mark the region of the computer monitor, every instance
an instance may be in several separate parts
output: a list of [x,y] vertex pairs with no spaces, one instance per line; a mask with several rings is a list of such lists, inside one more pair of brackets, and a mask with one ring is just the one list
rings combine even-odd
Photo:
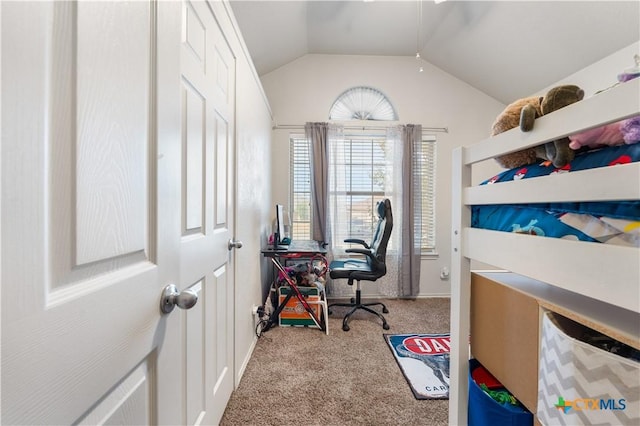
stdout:
[[280,204],[276,204],[276,228],[274,241],[274,245],[276,246],[287,245],[284,241],[286,235],[285,232],[284,206]]

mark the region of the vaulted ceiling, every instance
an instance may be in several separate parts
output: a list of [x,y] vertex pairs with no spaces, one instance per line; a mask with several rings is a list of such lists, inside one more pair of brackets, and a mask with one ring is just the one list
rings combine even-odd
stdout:
[[[607,56],[640,40],[640,1],[448,1],[437,3],[431,0],[359,1],[261,1],[231,0],[231,5],[259,76],[264,75],[306,54],[413,56],[419,51],[421,59],[438,67],[505,104],[538,91]],[[629,58],[629,67],[634,65],[633,58]]]

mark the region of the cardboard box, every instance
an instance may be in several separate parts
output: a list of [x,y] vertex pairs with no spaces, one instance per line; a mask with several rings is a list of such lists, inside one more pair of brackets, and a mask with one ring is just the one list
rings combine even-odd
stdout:
[[536,413],[538,396],[539,303],[532,297],[480,275],[472,274],[471,285],[471,301],[470,318],[471,334],[470,339],[472,357],[476,359],[494,376],[532,413]]
[[[303,305],[294,294],[289,300],[281,312],[279,318],[279,325],[284,326],[314,326],[316,325],[313,319],[305,309]],[[321,299],[320,292],[317,287],[304,287],[298,286],[298,288],[311,307],[318,320],[322,321],[322,307],[324,303]],[[293,290],[288,286],[283,286],[278,289],[279,295],[279,304],[283,303],[287,295]]]

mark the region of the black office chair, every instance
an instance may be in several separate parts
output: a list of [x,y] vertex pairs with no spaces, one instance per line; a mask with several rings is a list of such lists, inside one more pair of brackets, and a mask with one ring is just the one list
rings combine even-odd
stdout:
[[380,313],[370,308],[370,306],[381,305],[383,313],[389,312],[386,306],[381,302],[371,303],[361,303],[360,280],[375,281],[386,274],[386,252],[393,225],[393,219],[390,199],[385,199],[377,203],[378,222],[372,242],[368,245],[365,241],[358,239],[345,239],[344,242],[361,244],[364,248],[355,248],[347,249],[346,253],[356,253],[365,255],[364,259],[349,258],[333,260],[329,265],[330,277],[334,279],[348,279],[348,284],[353,285],[354,279],[357,283],[355,299],[353,297],[350,303],[334,303],[329,305],[328,314],[332,313],[330,308],[334,306],[340,306],[353,308],[344,316],[342,329],[349,332],[349,321],[351,316],[356,310],[361,309],[376,315],[381,319],[385,330],[390,328],[384,316]]

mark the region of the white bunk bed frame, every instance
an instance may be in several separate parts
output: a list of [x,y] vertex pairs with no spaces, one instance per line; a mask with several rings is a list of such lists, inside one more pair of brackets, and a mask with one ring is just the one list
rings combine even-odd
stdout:
[[640,77],[535,120],[534,131],[525,132],[515,129],[484,140],[476,144],[455,149],[453,153],[452,206],[451,334],[449,423],[453,425],[467,425],[468,397],[468,364],[469,356],[471,259],[485,263],[638,313],[640,309],[640,249],[634,248],[578,241],[539,237],[471,228],[471,205],[534,202],[579,201],[604,201],[640,199],[640,163],[635,163],[547,176],[520,181],[480,186],[471,186],[471,168],[474,163],[540,144],[584,130],[640,114]]

